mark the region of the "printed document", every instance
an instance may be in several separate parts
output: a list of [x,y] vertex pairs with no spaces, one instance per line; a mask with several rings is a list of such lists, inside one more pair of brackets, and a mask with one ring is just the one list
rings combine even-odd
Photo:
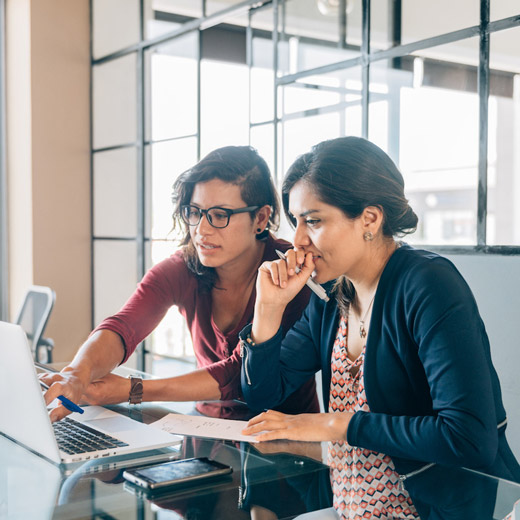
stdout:
[[244,435],[240,432],[247,426],[247,421],[232,420],[198,416],[170,413],[161,419],[150,425],[168,432],[176,434],[202,437],[229,440],[252,442],[254,443],[258,442],[253,435]]

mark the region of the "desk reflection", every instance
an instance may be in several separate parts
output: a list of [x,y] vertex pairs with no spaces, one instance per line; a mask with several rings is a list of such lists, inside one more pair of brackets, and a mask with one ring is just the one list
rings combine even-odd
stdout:
[[[195,438],[185,438],[177,457],[207,456],[232,466],[234,470],[231,478],[150,497],[125,482],[121,474],[127,465],[140,464],[139,459],[120,462],[121,467],[112,470],[113,459],[100,466],[88,462],[70,474],[64,474],[58,467],[0,435],[0,519],[85,519],[97,517],[176,519],[242,519],[267,520],[304,517],[324,518],[324,508],[332,515],[331,468],[322,463],[328,444],[279,441],[254,445],[243,443]],[[519,520],[520,508],[514,504],[520,500],[520,485],[464,469],[447,468],[438,465],[405,482],[422,520]]]

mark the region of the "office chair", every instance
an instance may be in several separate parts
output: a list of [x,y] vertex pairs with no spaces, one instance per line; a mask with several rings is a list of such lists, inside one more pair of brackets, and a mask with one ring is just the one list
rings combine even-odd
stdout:
[[31,286],[26,293],[25,298],[17,317],[15,323],[22,326],[28,338],[34,359],[42,363],[52,363],[52,351],[54,344],[52,339],[43,337],[43,333],[54,305],[55,299],[55,292],[48,287],[40,286]]

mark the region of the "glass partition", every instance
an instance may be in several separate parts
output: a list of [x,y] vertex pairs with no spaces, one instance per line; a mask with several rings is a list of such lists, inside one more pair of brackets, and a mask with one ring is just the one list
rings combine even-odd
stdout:
[[144,0],[144,36],[146,40],[157,38],[169,33],[178,29],[185,23],[202,16],[202,6],[203,0]]
[[123,57],[94,66],[92,73],[92,102],[93,148],[96,149],[136,142],[137,138],[137,77],[136,72],[137,56],[134,52]]
[[[96,319],[129,296],[146,269],[170,255],[177,248],[171,229],[171,188],[176,176],[213,149],[226,145],[251,144],[264,156],[279,182],[294,159],[320,140],[346,135],[365,136],[387,151],[404,172],[409,200],[419,214],[419,228],[409,241],[468,253],[483,252],[519,254],[520,240],[518,135],[520,58],[520,8],[515,0],[490,0],[489,25],[480,26],[481,12],[488,3],[472,0],[429,2],[425,0],[366,0],[280,0],[264,3],[245,0],[116,0],[109,2],[93,0],[92,112],[93,180],[94,300]],[[150,338],[146,349],[165,356],[184,356],[190,347],[174,311],[161,325],[161,331]],[[112,245],[122,260],[122,249],[134,257],[121,285],[111,307],[104,304],[106,272],[105,260]],[[283,217],[279,236],[292,237]],[[172,335],[184,338],[179,344],[171,342]]]
[[419,230],[408,239],[411,243],[473,245],[477,244],[477,212],[479,119],[477,85],[478,39],[474,38],[467,41],[427,49],[399,59],[384,60],[373,63],[370,69],[369,139],[383,148],[400,167],[404,177],[408,197],[419,218]]
[[341,69],[328,74],[316,75],[311,75],[279,88],[280,94],[279,109],[283,123],[282,160],[282,175],[298,155],[309,150],[311,146],[322,140],[347,135],[361,135],[361,68],[357,66],[349,69]]
[[129,147],[95,153],[93,159],[93,205],[94,209],[93,222],[93,232],[95,237],[114,237],[135,238],[137,234],[137,151],[135,147]]
[[147,170],[146,213],[147,219],[146,223],[147,236],[155,240],[163,240],[176,239],[177,235],[172,232],[172,214],[173,210],[172,195],[173,184],[179,175],[197,162],[197,140],[195,136],[156,143],[146,147],[146,154],[148,166]]
[[147,73],[146,96],[148,107],[146,125],[146,140],[155,141],[197,134],[198,108],[198,56],[199,52],[198,33],[189,33],[170,42],[151,48],[145,52],[145,65]]
[[252,125],[273,120],[274,112],[274,93],[275,89],[274,76],[274,62],[273,58],[274,46],[272,39],[273,21],[273,15],[272,8],[270,7],[253,12],[250,19],[251,35],[249,65],[249,95],[250,99],[249,118]]
[[426,0],[402,0],[402,38],[400,42],[404,44],[437,36],[480,24],[480,6],[481,2],[472,0],[458,0],[456,8],[451,0],[437,0],[433,2]]
[[249,141],[249,87],[249,75],[248,68],[245,64],[224,62],[215,60],[201,60],[201,156],[205,155],[215,148],[228,145],[247,145]]
[[94,272],[94,323],[99,324],[102,320],[118,311],[135,289],[137,282],[137,249],[135,241],[97,240],[94,245],[94,261],[96,268]]
[[518,2],[515,0],[494,0],[490,2],[490,21],[495,21],[501,19],[518,15]]
[[489,244],[516,245],[520,243],[520,154],[518,145],[520,137],[520,27],[493,33],[490,39],[490,62],[491,74],[490,81],[488,151],[488,196],[487,219],[487,240]]
[[[121,50],[129,46],[137,44],[140,38],[139,26],[140,26],[139,0],[92,0],[92,52],[95,59]],[[113,29],[117,26],[117,30]]]
[[278,48],[279,74],[291,74],[345,60],[359,55],[361,43],[362,0],[348,0],[344,2],[345,12],[341,10],[342,1],[318,0],[288,0],[280,3],[279,44]]

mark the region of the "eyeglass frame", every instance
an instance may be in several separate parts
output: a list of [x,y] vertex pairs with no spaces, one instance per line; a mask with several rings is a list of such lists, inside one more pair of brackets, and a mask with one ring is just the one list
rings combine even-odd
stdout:
[[[203,209],[193,205],[181,205],[180,208],[180,212],[181,218],[186,225],[193,227],[199,225],[204,215],[209,224],[213,227],[217,229],[222,229],[226,228],[229,224],[231,216],[235,214],[245,213],[250,212],[257,210],[261,206],[251,206],[240,208],[233,209],[225,208],[218,206],[211,207],[207,209]],[[227,214],[227,223],[223,226],[217,226],[213,224],[211,216],[208,212],[212,210],[218,210],[222,211]],[[187,221],[184,213],[186,208],[195,208],[199,213],[199,218],[196,224],[191,223]]]

